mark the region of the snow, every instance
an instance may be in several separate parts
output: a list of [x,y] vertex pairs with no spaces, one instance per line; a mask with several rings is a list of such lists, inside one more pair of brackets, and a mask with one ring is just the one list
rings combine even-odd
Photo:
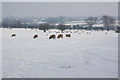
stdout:
[[0,79],[2,79],[2,29],[0,29]]
[[64,25],[73,25],[71,26],[76,25],[86,25],[87,23],[83,21],[68,21],[64,23],[66,24]]
[[103,24],[94,24],[93,27],[103,27]]
[[[61,33],[56,33],[54,32],[57,30],[49,30],[52,32],[50,33],[47,31],[45,34],[44,32],[39,30],[21,29],[4,29],[2,30],[3,34],[3,50],[2,48],[3,55],[2,57],[3,61],[2,76],[6,78],[117,78],[118,76],[118,34],[113,31],[92,31],[90,35],[86,33],[91,31],[79,31],[79,33],[71,33],[72,37],[70,38],[66,38],[65,35],[67,33],[62,33],[65,37],[62,39],[53,39],[49,40],[48,38],[51,34],[55,34],[57,35]],[[32,38],[34,34],[38,34],[38,38],[34,39]],[[11,38],[11,34],[13,34],[14,33],[18,36]],[[70,31],[74,32],[74,29]]]

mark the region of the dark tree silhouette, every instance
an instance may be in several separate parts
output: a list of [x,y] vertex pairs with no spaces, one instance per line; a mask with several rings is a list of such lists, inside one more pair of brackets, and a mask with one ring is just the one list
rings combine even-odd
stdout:
[[97,21],[97,17],[89,17],[85,20],[89,28],[90,31],[92,29],[92,25],[96,23]]
[[63,24],[59,24],[58,27],[58,29],[62,30],[60,31],[63,32],[66,28],[67,27]]
[[40,28],[39,29],[44,31],[45,33],[47,29],[48,31],[49,27],[49,24],[45,23],[46,24],[40,24],[39,26]]
[[115,23],[115,19],[113,17],[105,15],[103,15],[102,20],[101,18],[104,28],[107,29],[109,32],[111,26],[112,28]]

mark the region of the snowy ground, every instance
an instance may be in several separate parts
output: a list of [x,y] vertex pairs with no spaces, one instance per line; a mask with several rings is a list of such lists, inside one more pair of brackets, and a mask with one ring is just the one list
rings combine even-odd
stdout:
[[[106,32],[108,31],[95,31],[91,32],[91,34],[87,34],[86,30],[83,34],[80,30],[79,33],[71,33],[72,37],[70,38],[66,38],[65,35],[63,39],[54,39],[49,40],[48,38],[50,34],[54,34],[55,29],[50,33],[47,32],[45,33],[41,31],[32,30],[26,29],[28,30],[22,29],[3,29],[3,53],[3,77],[12,78],[16,78],[14,77],[21,78],[48,78],[52,77],[57,78],[117,78],[118,76],[118,34],[112,31]],[[34,39],[32,38],[34,34],[38,34],[40,38]],[[11,38],[11,34],[14,34],[12,33],[16,33],[17,36],[15,38]],[[58,32],[56,35],[59,34]],[[104,33],[108,32],[107,33],[107,34]]]
[[0,80],[2,77],[2,29],[0,29]]

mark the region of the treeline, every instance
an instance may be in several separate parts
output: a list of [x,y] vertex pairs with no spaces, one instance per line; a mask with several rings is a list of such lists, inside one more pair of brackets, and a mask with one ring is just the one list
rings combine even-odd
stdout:
[[[43,19],[42,21],[46,21],[46,23],[42,23],[38,24],[32,22],[32,20],[22,19],[18,18],[20,19],[10,18],[4,18],[2,22],[2,27],[5,28],[32,28],[30,29],[36,28],[44,31],[45,32],[47,31],[45,30],[52,29],[60,29],[62,31],[66,30],[64,29],[68,29],[72,30],[70,29],[85,30],[109,30],[107,31],[112,30],[118,30],[120,29],[118,25],[117,26],[115,21],[117,21],[111,16],[104,15],[100,18],[96,17],[86,17],[88,18],[84,19],[84,22],[87,24],[79,25],[65,25],[64,23],[66,19],[65,17],[60,17],[60,18],[56,20],[56,18],[52,19],[52,18]],[[95,24],[99,24],[97,23],[104,25],[102,26],[94,26]],[[54,25],[57,23],[59,23],[58,25]]]

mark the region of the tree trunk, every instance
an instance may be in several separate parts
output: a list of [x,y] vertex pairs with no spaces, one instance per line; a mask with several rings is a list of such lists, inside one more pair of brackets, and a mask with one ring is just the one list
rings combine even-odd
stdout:
[[63,33],[63,30],[61,30],[61,33]]
[[42,30],[45,32],[46,32],[46,30]]

